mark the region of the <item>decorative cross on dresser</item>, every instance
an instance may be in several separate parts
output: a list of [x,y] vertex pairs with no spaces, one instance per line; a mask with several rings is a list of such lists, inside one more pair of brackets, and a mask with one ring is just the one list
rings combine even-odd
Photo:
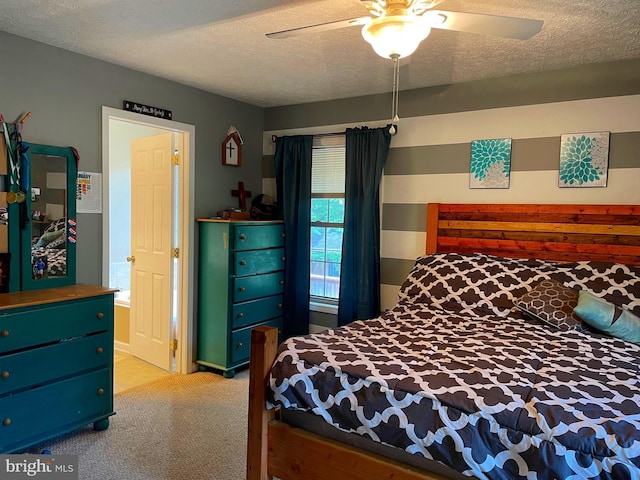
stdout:
[[251,197],[252,195],[251,191],[245,190],[244,186],[244,182],[238,182],[238,189],[231,192],[232,196],[239,198],[239,206],[241,210],[246,211],[246,198]]

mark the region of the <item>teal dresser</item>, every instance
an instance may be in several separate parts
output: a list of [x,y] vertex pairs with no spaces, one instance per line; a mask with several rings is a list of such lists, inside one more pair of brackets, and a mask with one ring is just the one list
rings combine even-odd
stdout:
[[284,277],[284,232],[282,221],[239,221],[199,219],[199,288],[198,311],[198,343],[197,362],[202,369],[210,368],[222,371],[224,376],[229,378],[235,376],[235,369],[248,364],[250,352],[250,330],[256,326],[267,325],[282,329]]
[[105,429],[109,426],[109,416],[113,415],[113,290],[91,285],[75,285],[48,289],[0,294],[0,454],[21,451],[32,445],[92,423],[97,431]]

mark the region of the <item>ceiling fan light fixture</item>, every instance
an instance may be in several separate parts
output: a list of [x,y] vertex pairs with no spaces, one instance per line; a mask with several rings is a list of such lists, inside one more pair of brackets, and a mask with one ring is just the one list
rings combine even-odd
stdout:
[[372,45],[375,52],[380,56],[384,58],[392,58],[395,56],[402,58],[409,56],[416,50],[421,41],[425,39],[429,34],[431,29],[429,25],[419,17],[404,15],[388,15],[375,18],[365,25],[362,30],[362,35],[365,40]]

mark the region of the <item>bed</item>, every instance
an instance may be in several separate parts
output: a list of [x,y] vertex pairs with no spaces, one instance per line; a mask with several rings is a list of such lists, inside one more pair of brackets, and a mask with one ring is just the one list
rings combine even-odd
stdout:
[[611,309],[619,325],[627,319],[632,327],[640,312],[640,205],[503,205],[428,204],[426,249],[400,288],[398,304],[377,318],[309,336],[291,338],[278,347],[276,330],[261,327],[252,331],[247,479],[405,479],[483,478],[491,479],[640,478],[640,341],[626,332],[605,333],[592,325],[590,305]]

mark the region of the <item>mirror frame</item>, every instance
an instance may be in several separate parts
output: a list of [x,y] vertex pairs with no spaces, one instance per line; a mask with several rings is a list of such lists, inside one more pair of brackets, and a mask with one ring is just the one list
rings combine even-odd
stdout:
[[[76,221],[77,162],[72,148],[35,144],[30,144],[27,153],[29,166],[26,170],[25,188],[26,197],[25,201],[26,211],[20,216],[21,252],[21,290],[33,290],[71,285],[76,284],[76,241],[69,241],[69,219]],[[67,187],[65,200],[66,204],[66,247],[67,275],[63,277],[58,277],[42,279],[34,279],[32,274],[31,253],[33,220],[31,214],[32,209],[31,190],[31,155],[38,155],[62,157],[66,159],[66,177]],[[23,176],[25,171],[23,167]]]

